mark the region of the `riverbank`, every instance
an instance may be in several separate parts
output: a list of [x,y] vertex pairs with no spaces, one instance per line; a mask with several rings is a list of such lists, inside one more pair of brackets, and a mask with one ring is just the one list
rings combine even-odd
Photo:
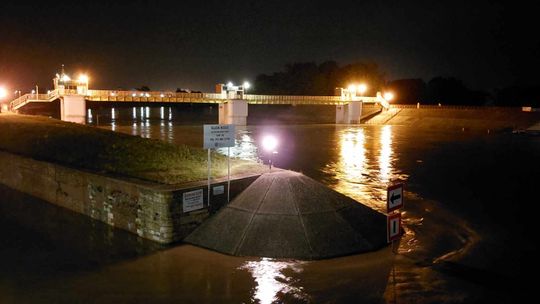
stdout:
[[540,121],[540,112],[523,112],[521,108],[486,107],[428,106],[420,106],[420,107],[404,105],[392,105],[390,109],[366,121],[365,124],[386,125],[393,125],[412,126],[420,128],[426,128],[474,130],[488,130],[492,131],[503,130],[525,129]]
[[253,161],[233,159],[230,186],[227,180],[227,161],[224,156],[213,153],[213,171],[210,188],[207,184],[207,152],[201,149],[133,136],[47,118],[18,115],[0,115],[0,176],[0,183],[13,189],[44,200],[54,205],[62,207],[162,244],[170,244],[181,240],[208,218],[211,213],[227,203],[228,197],[233,198],[241,192],[267,168]]
[[[0,114],[0,150],[34,159],[58,164],[73,168],[78,168],[92,171],[97,173],[114,174],[164,184],[178,184],[207,179],[207,152],[201,148],[196,148],[183,145],[176,145],[153,139],[146,139],[138,137],[37,116]],[[236,175],[263,172],[266,168],[259,164],[245,160],[231,159],[231,174]],[[212,151],[212,173],[215,178],[227,176],[227,157]]]

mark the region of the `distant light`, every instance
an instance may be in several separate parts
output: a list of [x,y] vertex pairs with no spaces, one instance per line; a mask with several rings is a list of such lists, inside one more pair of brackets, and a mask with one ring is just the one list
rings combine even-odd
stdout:
[[116,96],[116,93],[115,92],[111,92],[110,95],[112,96]]
[[89,80],[88,76],[85,74],[81,74],[78,79],[79,83],[81,83],[88,84]]
[[359,93],[362,94],[367,90],[367,85],[365,84],[361,84],[357,86],[359,87],[357,88]]
[[136,93],[132,93],[132,97],[136,97]]
[[61,81],[66,82],[71,81],[71,79],[68,75],[64,74],[63,74],[61,78]]
[[384,99],[388,101],[392,100],[394,97],[393,93],[389,92],[386,92],[384,95]]
[[37,92],[34,90],[32,90],[31,93],[34,94]]
[[145,97],[150,97],[150,94],[149,93],[145,93]]
[[227,84],[227,87],[232,87],[233,85],[233,84],[230,80]]
[[277,147],[278,143],[277,139],[273,136],[269,135],[263,138],[262,144],[264,149],[268,151],[274,152],[276,147]]
[[163,92],[161,95],[160,93],[160,97],[163,98],[164,96]]
[[143,97],[144,95],[144,93],[140,93],[140,96]]
[[244,89],[249,89],[251,85],[250,84],[249,82],[245,81],[243,84]]
[[0,98],[2,98],[2,99],[6,97],[7,95],[7,90],[5,88],[1,87],[0,88]]

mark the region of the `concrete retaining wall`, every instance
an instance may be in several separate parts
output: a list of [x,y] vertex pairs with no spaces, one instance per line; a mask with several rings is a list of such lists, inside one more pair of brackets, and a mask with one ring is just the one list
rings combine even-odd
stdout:
[[[211,207],[208,206],[206,182],[198,182],[176,186],[164,185],[116,177],[106,176],[70,168],[55,164],[36,160],[0,151],[0,183],[7,185],[11,188],[34,196],[56,205],[86,215],[115,227],[123,229],[145,238],[161,243],[169,243],[180,241],[205,220],[211,212],[226,204],[227,196],[227,182],[223,179],[214,181],[211,187],[224,185],[224,193],[211,196]],[[202,209],[183,213],[183,193],[193,191],[202,188],[204,205]],[[241,177],[231,180],[231,199],[252,183],[259,175]]]

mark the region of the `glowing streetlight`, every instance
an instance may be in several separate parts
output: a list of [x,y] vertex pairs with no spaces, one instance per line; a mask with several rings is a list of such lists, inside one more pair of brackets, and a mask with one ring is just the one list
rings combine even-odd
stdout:
[[393,99],[394,98],[394,94],[390,92],[386,92],[385,94],[384,92],[384,99],[387,101],[389,101]]
[[349,94],[350,93],[354,95],[356,92],[356,88],[357,86],[353,84],[350,84],[348,87]]
[[88,84],[89,80],[89,77],[85,74],[81,74],[78,79],[79,83],[81,83]]
[[233,84],[230,80],[228,83],[227,81],[227,87],[229,88],[233,86]]
[[359,84],[357,88],[357,91],[362,95],[366,92],[367,88],[367,85],[365,84]]
[[71,81],[71,79],[68,75],[64,74],[63,74],[61,78],[62,83],[63,82],[67,82]]
[[264,149],[270,153],[269,162],[269,168],[271,171],[272,165],[272,155],[279,153],[274,149],[276,149],[278,145],[278,141],[277,140],[274,136],[268,135],[263,138],[262,144]]
[[4,87],[0,87],[0,99],[4,99],[7,95],[7,91]]
[[244,90],[245,90],[249,89],[251,85],[250,84],[249,82],[245,81],[243,84],[243,86]]

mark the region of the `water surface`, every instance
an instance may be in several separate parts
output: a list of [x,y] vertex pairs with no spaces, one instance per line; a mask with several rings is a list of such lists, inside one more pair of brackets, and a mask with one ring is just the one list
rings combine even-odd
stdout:
[[[126,233],[2,187],[0,227],[9,232],[1,241],[0,302],[149,302],[302,303],[398,302],[407,303],[473,302],[483,300],[506,302],[528,294],[531,284],[523,277],[537,268],[531,265],[536,253],[534,226],[525,213],[538,202],[540,138],[512,134],[475,131],[420,129],[402,126],[278,125],[238,127],[235,147],[230,150],[231,156],[265,162],[271,157],[276,166],[302,172],[318,181],[379,211],[384,212],[386,186],[393,181],[406,181],[404,221],[407,233],[400,243],[395,259],[390,246],[378,252],[320,261],[306,261],[232,257],[187,245],[178,245],[162,248]],[[177,119],[173,109],[165,107],[138,107],[101,110],[100,127],[149,138],[154,138],[178,144],[202,146],[202,125],[191,125],[188,118]],[[261,139],[268,134],[276,136],[280,143],[275,155],[261,149]]]

